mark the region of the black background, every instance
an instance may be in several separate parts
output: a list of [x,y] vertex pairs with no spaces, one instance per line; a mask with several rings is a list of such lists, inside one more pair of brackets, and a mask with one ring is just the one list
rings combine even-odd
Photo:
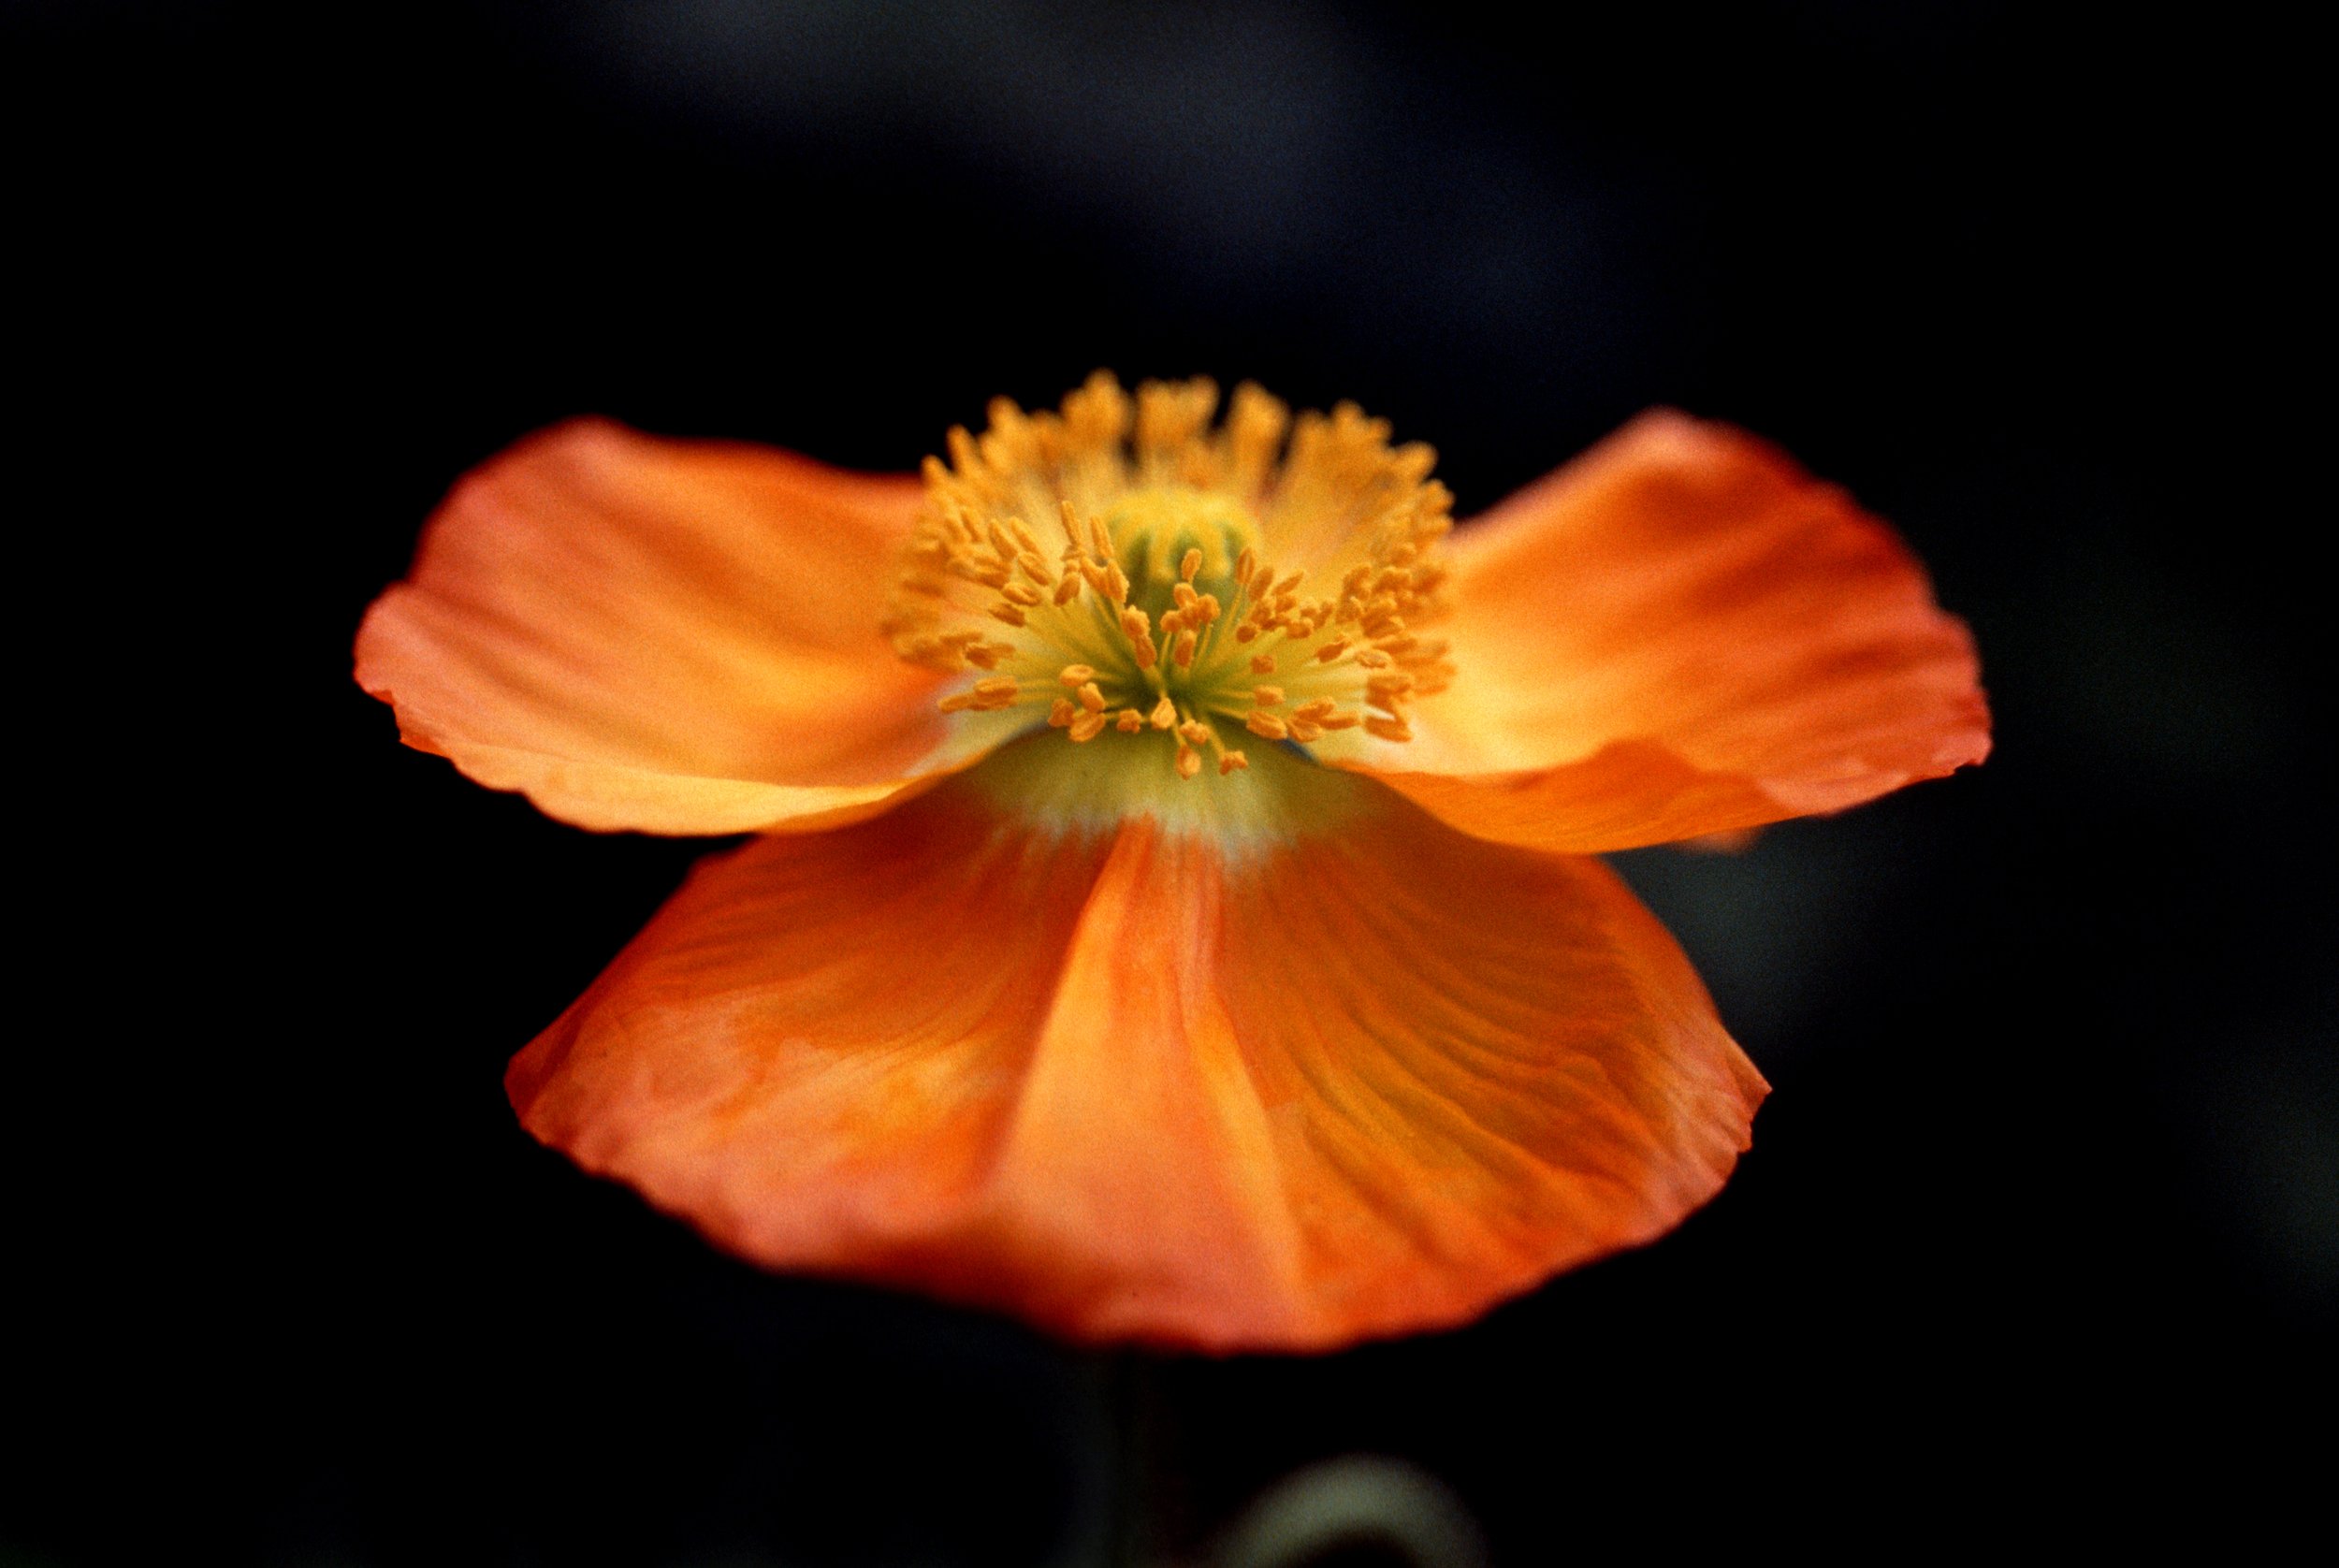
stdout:
[[[816,5],[140,6],[93,0],[7,12],[20,489],[16,695],[25,931],[11,1059],[0,1560],[40,1562],[797,1564],[1072,1561],[1110,1526],[1115,1455],[1138,1452],[1155,1541],[1188,1552],[1295,1466],[1358,1450],[1410,1458],[1454,1487],[1507,1564],[1595,1549],[1890,1549],[1938,1541],[2083,1546],[2195,1520],[2241,1546],[2329,1466],[2325,1341],[2339,1296],[2339,1111],[2330,840],[2329,588],[2297,541],[2330,529],[2329,495],[2288,478],[2320,458],[2329,355],[2306,309],[2303,46],[2230,11],[2162,22],[2006,5],[1794,3],[1559,10],[1533,32],[1454,5]],[[1312,1359],[1163,1360],[1070,1353],[1010,1324],[885,1293],[757,1275],[529,1142],[501,1098],[501,1063],[593,976],[705,847],[572,832],[396,743],[391,716],[348,683],[349,637],[450,480],[522,432],[579,411],[899,471],[999,393],[1045,404],[1097,368],[1257,380],[1304,406],[1350,398],[1436,447],[1467,516],[1657,401],[1751,427],[1898,523],[1980,639],[1999,742],[1987,766],[1720,858],[1658,849],[1622,858],[1777,1090],[1733,1185],[1661,1245],[1561,1279],[1468,1329]]]

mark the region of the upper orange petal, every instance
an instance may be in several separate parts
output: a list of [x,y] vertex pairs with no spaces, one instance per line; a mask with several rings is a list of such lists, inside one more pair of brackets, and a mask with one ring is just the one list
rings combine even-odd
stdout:
[[881,809],[943,735],[930,697],[937,677],[904,666],[878,632],[886,589],[920,502],[916,480],[847,473],[767,447],[652,438],[605,421],[579,420],[530,436],[461,480],[429,523],[410,576],[374,603],[356,638],[356,676],[367,690],[393,704],[407,743],[445,756],[480,783],[523,791],[550,815],[588,827],[697,835],[826,824]]
[[1640,419],[1455,535],[1449,642],[1459,678],[1415,712],[1413,743],[1373,748],[1368,770],[1471,835],[1575,853],[1622,849],[1843,808],[1983,759],[1990,744],[1973,644],[1963,624],[1936,607],[1924,571],[1888,528],[1768,445],[1732,428],[1659,411]]
[[705,865],[591,990],[514,1062],[508,1086],[530,1130],[763,1264],[879,1279],[1014,1312],[1070,1336],[1229,1349],[1307,1349],[1458,1322],[1568,1266],[1657,1236],[1722,1183],[1764,1090],[1671,940],[1601,864],[1464,839],[1370,782],[1317,774],[1338,830],[1229,850],[1139,818],[1115,833],[1058,835],[1000,814],[977,783],[951,782],[882,819],[825,835],[764,839]]

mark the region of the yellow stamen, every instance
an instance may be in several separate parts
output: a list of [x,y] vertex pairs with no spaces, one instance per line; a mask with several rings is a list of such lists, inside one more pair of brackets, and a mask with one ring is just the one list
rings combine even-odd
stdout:
[[1192,778],[1207,748],[1222,778],[1250,766],[1218,738],[1238,725],[1268,740],[1349,746],[1337,733],[1361,726],[1382,741],[1409,737],[1411,706],[1445,690],[1454,676],[1443,645],[1420,632],[1440,615],[1451,497],[1429,477],[1429,449],[1391,444],[1387,428],[1348,405],[1298,416],[1254,386],[1238,387],[1217,424],[1218,388],[1206,381],[1142,385],[1132,395],[1100,372],[1053,411],[1028,414],[1003,399],[991,404],[987,430],[948,432],[946,457],[924,464],[926,497],[884,624],[905,660],[972,681],[937,699],[945,714],[999,715],[1012,734],[1017,708],[1084,743],[1105,732],[1175,731],[1174,771]]

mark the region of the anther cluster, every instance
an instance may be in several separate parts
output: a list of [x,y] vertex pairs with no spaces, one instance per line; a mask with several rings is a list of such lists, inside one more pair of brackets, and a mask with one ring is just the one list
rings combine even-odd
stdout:
[[1238,387],[1220,424],[1216,385],[1206,380],[1142,385],[1133,398],[1101,371],[1053,412],[1030,414],[1001,399],[983,435],[950,431],[950,462],[927,459],[925,503],[886,625],[899,653],[918,665],[972,675],[939,701],[944,711],[1061,729],[1075,745],[1115,735],[1140,737],[1184,779],[1202,774],[1208,756],[1221,777],[1247,768],[1245,737],[1308,748],[1352,731],[1394,742],[1410,739],[1409,704],[1444,689],[1453,675],[1443,644],[1418,632],[1437,616],[1445,570],[1437,546],[1451,526],[1449,493],[1428,476],[1434,454],[1419,443],[1390,447],[1387,426],[1349,405],[1299,416],[1255,385]]

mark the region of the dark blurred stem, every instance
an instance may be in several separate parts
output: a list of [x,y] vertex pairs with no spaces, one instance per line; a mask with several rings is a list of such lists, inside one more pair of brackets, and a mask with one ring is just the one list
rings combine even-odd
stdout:
[[1167,1568],[1164,1510],[1170,1492],[1160,1467],[1165,1452],[1157,1361],[1140,1351],[1124,1349],[1108,1353],[1104,1367],[1105,1397],[1112,1436],[1110,1560],[1115,1568]]

